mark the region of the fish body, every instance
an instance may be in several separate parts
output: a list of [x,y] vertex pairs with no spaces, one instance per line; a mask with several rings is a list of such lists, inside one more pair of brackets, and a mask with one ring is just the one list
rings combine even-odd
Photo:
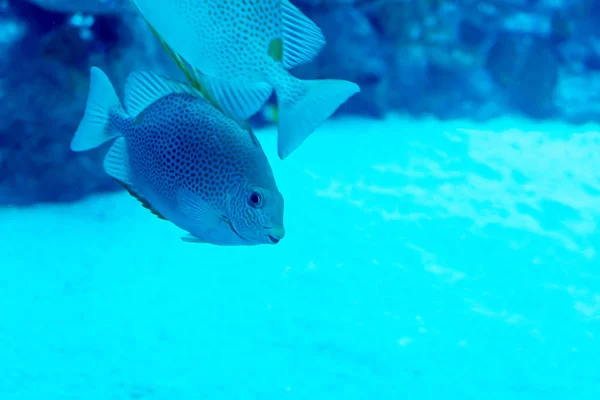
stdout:
[[278,130],[278,155],[283,160],[300,146],[315,129],[353,95],[360,91],[359,86],[352,82],[341,80],[300,80],[287,71],[300,64],[311,61],[325,44],[325,39],[320,29],[298,9],[287,0],[131,0],[153,30],[177,53],[187,62],[202,73],[205,79],[202,84],[209,89],[219,104],[233,115],[244,119],[258,112],[275,89],[279,109]]
[[125,87],[124,109],[108,78],[99,68],[93,67],[86,111],[70,146],[74,151],[84,151],[116,138],[104,161],[104,170],[119,182],[147,208],[162,219],[168,220],[190,233],[182,239],[191,242],[201,242],[219,245],[252,245],[277,243],[284,236],[283,217],[283,199],[276,185],[271,168],[258,140],[245,122],[231,118],[217,109],[198,92],[190,86],[164,78],[152,73],[135,71],[128,77]]

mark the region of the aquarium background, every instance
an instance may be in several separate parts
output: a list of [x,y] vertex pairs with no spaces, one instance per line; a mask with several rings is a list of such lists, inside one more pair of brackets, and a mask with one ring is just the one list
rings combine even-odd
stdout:
[[105,70],[120,95],[128,73],[141,69],[182,77],[128,0],[0,0],[0,396],[0,400],[59,399],[426,399],[600,399],[600,234],[597,230],[600,206],[600,5],[596,0],[294,0],[294,4],[322,28],[328,43],[315,60],[292,71],[306,79],[337,78],[356,81],[362,89],[286,160],[276,158],[276,131],[266,111],[256,114],[251,121],[267,154],[286,203],[286,238],[276,246],[226,248],[182,243],[180,230],[150,214],[108,177],[101,167],[107,147],[84,153],[73,153],[68,145],[83,114],[92,64]]

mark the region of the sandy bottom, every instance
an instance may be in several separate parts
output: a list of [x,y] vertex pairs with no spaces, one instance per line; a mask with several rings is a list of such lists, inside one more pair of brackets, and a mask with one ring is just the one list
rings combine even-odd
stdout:
[[600,129],[596,126],[545,125],[506,119],[489,123],[418,121],[392,117],[385,121],[339,120],[326,123],[289,160],[278,160],[273,129],[258,132],[286,201],[286,238],[276,246],[234,248],[182,243],[180,229],[153,216],[125,193],[94,197],[74,205],[0,209],[0,400],[242,399],[525,399],[600,399],[600,232]]

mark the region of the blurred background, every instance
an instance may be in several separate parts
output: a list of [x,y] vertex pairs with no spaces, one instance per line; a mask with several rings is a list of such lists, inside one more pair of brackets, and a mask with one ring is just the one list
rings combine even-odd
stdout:
[[68,147],[86,106],[91,65],[105,71],[121,97],[126,76],[133,70],[148,70],[184,79],[128,0],[0,0],[0,400],[266,400],[270,399],[385,400],[600,400],[600,260],[600,0],[291,0],[323,30],[328,43],[315,60],[292,71],[297,77],[349,79],[362,88],[288,160],[276,159],[276,130],[268,107],[252,118],[284,197],[286,238],[275,246],[235,247],[193,245],[180,241],[180,229],[153,216],[101,170],[107,146],[77,154]]
[[[554,119],[577,124],[600,120],[600,22],[600,8],[594,0],[295,0],[295,4],[322,28],[328,43],[316,60],[293,71],[300,78],[347,78],[360,84],[362,91],[339,110],[338,115],[351,113],[379,119],[391,111],[416,117],[432,116],[439,119],[463,118],[481,121],[500,116],[519,115],[535,119]],[[0,0],[0,99],[0,204],[28,205],[37,202],[64,202],[80,199],[88,194],[119,189],[101,169],[101,160],[107,148],[83,153],[71,153],[68,144],[83,113],[88,90],[90,66],[97,65],[107,72],[120,94],[127,73],[137,69],[147,69],[178,77],[179,73],[127,0]],[[252,118],[256,127],[271,122],[262,113]]]

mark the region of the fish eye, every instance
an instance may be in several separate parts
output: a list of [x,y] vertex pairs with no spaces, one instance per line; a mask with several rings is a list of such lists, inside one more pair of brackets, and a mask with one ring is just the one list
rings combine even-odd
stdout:
[[263,201],[263,198],[261,194],[255,191],[254,191],[252,192],[251,192],[248,198],[248,202],[250,206],[257,208],[261,206]]

